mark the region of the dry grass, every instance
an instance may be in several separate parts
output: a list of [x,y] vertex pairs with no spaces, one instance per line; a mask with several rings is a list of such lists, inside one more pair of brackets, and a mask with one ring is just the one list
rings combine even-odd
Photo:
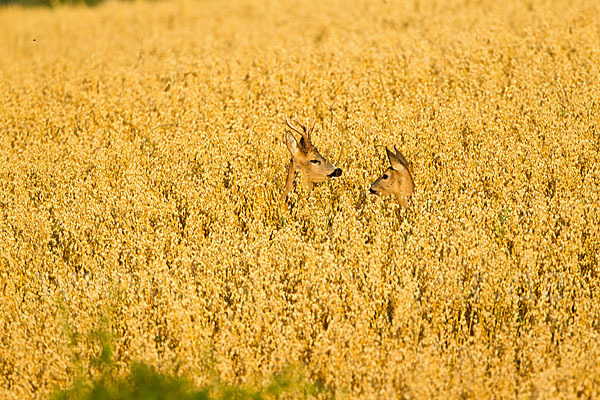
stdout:
[[[0,398],[36,398],[71,382],[77,365],[94,375],[92,359],[99,346],[86,338],[102,318],[109,318],[115,341],[115,359],[123,372],[132,361],[144,361],[168,371],[175,364],[199,384],[210,378],[203,363],[211,353],[221,379],[242,383],[302,362],[313,380],[332,386],[340,395],[355,398],[566,398],[599,396],[600,380],[600,130],[600,8],[595,1],[375,1],[181,1],[154,3],[107,3],[96,8],[0,9]],[[292,193],[290,211],[278,207],[289,156],[283,140],[282,116],[294,113],[318,118],[315,145],[345,172],[339,180]],[[397,145],[413,164],[416,189],[411,208],[400,211],[394,200],[367,196],[368,185],[387,167],[383,145]],[[71,345],[65,323],[82,339]]]

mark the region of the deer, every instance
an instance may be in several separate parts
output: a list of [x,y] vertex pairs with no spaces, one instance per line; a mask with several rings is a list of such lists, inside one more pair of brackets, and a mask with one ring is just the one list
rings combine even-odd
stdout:
[[[309,127],[309,120],[305,126],[296,120],[290,121],[286,116],[285,121],[285,125],[289,128],[286,132],[286,145],[292,157],[289,166],[284,191],[281,197],[281,201],[285,203],[288,193],[292,191],[294,187],[294,181],[299,172],[301,173],[303,186],[310,191],[315,183],[322,182],[329,178],[335,178],[341,176],[342,170],[336,167],[324,158],[313,144],[311,140],[311,135],[314,129],[316,121]],[[300,135],[300,139],[298,142],[292,131]]]
[[409,164],[405,157],[394,147],[394,153],[386,147],[386,151],[391,167],[387,168],[383,175],[373,182],[370,187],[369,192],[376,195],[395,195],[400,205],[406,209],[408,206],[408,201],[414,190],[414,182],[410,170]]

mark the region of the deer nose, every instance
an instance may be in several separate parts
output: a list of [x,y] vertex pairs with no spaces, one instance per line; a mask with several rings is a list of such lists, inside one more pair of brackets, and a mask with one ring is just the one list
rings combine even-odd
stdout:
[[342,172],[343,171],[339,168],[337,168],[328,176],[331,177],[337,177],[341,176]]
[[370,193],[373,194],[377,194],[377,192],[370,187],[369,190]]

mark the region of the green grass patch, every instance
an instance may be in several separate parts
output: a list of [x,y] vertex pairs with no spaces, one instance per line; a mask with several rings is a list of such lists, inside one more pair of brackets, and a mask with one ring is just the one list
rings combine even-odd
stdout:
[[[57,390],[50,397],[54,400],[206,400],[210,399],[229,400],[243,400],[247,399],[260,400],[287,398],[306,399],[315,397],[326,398],[333,398],[333,392],[322,384],[310,382],[303,366],[290,366],[265,379],[255,379],[253,383],[245,384],[231,384],[220,379],[215,368],[215,361],[209,356],[206,365],[209,372],[210,382],[200,387],[195,386],[189,377],[159,371],[155,366],[142,362],[135,362],[130,365],[128,374],[119,377],[113,358],[113,335],[109,328],[111,322],[106,318],[101,318],[97,325],[98,329],[92,331],[85,335],[75,334],[68,320],[64,303],[59,301],[63,313],[65,334],[69,337],[73,361],[78,375],[69,387]],[[84,368],[81,357],[75,349],[79,343],[99,346],[99,350],[89,363],[90,368]]]

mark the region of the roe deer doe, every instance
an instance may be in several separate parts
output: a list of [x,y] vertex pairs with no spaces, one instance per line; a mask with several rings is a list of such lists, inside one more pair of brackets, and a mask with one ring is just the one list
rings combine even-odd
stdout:
[[292,121],[300,127],[295,127],[290,120],[286,117],[285,124],[293,131],[301,135],[300,141],[298,142],[290,130],[286,130],[286,143],[292,157],[288,170],[285,188],[280,200],[285,201],[289,192],[293,189],[296,176],[300,171],[302,178],[302,182],[305,188],[311,189],[314,183],[322,182],[328,178],[339,177],[342,173],[341,169],[337,168],[325,159],[318,151],[311,141],[311,134],[314,129],[315,123],[309,128],[309,124],[303,125],[296,120]]
[[395,195],[398,201],[402,207],[408,207],[408,198],[412,195],[414,188],[414,182],[409,169],[409,164],[405,157],[394,147],[395,152],[390,151],[386,146],[386,151],[391,165],[380,178],[373,182],[369,190],[371,194],[382,195]]

